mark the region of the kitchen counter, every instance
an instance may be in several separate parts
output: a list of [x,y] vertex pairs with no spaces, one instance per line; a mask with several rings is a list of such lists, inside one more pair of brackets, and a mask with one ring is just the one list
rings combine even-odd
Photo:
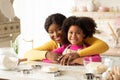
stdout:
[[[17,70],[12,70],[14,71],[8,71],[0,70],[0,78],[4,78],[12,80],[85,80],[83,77],[84,72],[85,74],[85,70],[83,66],[63,66],[55,64],[52,64],[40,62],[28,62],[30,63],[25,63],[18,66]],[[23,72],[17,71],[20,69],[27,68],[28,70],[31,66],[32,65],[37,65],[35,64],[40,65],[43,67],[46,66],[54,66],[59,68],[60,71],[61,69],[61,75],[56,77],[55,78],[53,73],[42,72],[41,69],[33,69],[31,73],[30,71],[30,74],[23,74]]]
[[[38,61],[40,62],[36,61],[38,62],[34,61],[29,61],[31,62],[26,62],[21,64],[14,70],[8,71],[10,70],[0,70],[0,78],[3,78],[13,80],[88,80],[84,78],[85,71],[85,67],[83,65],[79,66],[81,65],[75,66],[62,66],[57,64],[45,63]],[[47,66],[53,66],[58,67],[61,72],[61,75],[55,77],[54,74],[55,73],[50,73],[41,71],[40,67],[39,69],[33,69],[32,70],[31,65],[41,65],[42,67]],[[117,65],[120,66],[119,60],[120,61],[119,57],[107,56],[108,59],[109,58],[113,59],[114,63],[113,61],[113,66]],[[30,70],[29,74],[23,74],[23,71],[20,71],[23,69],[30,69]],[[102,56],[103,59],[106,58],[106,56]]]
[[113,56],[120,57],[120,47],[118,48],[111,48],[107,51],[101,54],[101,55],[106,56]]

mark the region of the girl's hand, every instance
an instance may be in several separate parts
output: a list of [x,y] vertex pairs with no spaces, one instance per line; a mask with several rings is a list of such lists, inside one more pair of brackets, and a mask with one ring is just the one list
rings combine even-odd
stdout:
[[83,65],[83,58],[76,58],[78,59],[74,59],[74,60],[70,62],[70,65]]
[[[78,58],[80,58],[80,56],[76,53],[67,53],[69,54],[62,55],[57,59],[60,63],[62,65],[70,65],[70,63],[74,60]],[[74,62],[73,61],[73,63],[74,63]]]

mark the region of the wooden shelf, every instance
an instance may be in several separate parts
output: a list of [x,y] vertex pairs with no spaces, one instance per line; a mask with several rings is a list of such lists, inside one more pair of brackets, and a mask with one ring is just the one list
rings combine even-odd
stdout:
[[73,15],[78,16],[84,16],[91,17],[95,19],[114,19],[118,17],[119,15],[120,17],[120,12],[72,12]]

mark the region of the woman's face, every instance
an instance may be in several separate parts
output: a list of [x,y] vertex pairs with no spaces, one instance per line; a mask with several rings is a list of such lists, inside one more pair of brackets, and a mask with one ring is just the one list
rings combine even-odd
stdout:
[[68,39],[71,44],[76,45],[82,45],[83,40],[84,36],[82,29],[78,26],[74,25],[70,26],[70,27],[68,31]]
[[62,34],[61,27],[60,27],[56,24],[51,24],[48,30],[49,35],[51,39],[58,43],[62,43]]

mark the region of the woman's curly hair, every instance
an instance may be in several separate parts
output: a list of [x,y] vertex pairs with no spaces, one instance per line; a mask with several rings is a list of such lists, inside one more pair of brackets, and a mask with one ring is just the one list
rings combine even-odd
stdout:
[[60,27],[61,29],[63,21],[66,19],[66,16],[62,15],[64,14],[58,13],[54,13],[56,14],[51,14],[51,15],[47,17],[44,25],[45,30],[48,32],[48,30],[51,24],[55,24],[59,26],[57,27]]
[[62,27],[62,30],[63,32],[66,36],[67,38],[68,31],[71,26],[74,25],[78,26],[82,29],[85,36],[84,38],[91,37],[92,37],[96,30],[96,26],[97,27],[95,22],[92,18],[88,17],[81,17],[72,16],[68,17],[68,18],[64,20]]

